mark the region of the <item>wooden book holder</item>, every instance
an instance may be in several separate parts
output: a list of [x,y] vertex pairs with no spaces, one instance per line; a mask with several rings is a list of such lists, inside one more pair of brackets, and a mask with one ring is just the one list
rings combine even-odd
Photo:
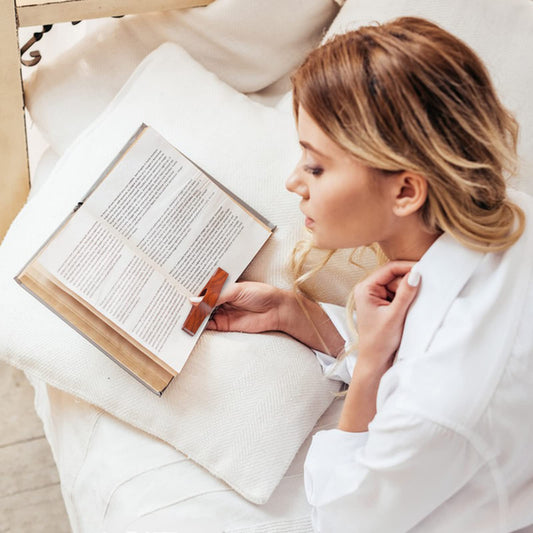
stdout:
[[210,315],[214,308],[218,299],[220,293],[225,282],[228,277],[228,273],[219,267],[217,269],[198,296],[202,299],[197,303],[193,303],[192,308],[181,329],[193,337],[206,317]]

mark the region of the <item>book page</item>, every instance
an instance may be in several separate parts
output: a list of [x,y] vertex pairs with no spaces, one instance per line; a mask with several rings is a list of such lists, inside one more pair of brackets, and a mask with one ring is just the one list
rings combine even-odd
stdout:
[[193,337],[180,330],[191,308],[188,298],[199,293],[219,266],[229,273],[228,282],[235,281],[270,235],[271,229],[248,213],[233,199],[151,128],[145,128],[63,228],[56,235],[38,257],[39,263],[61,282],[177,371],[181,370],[202,329]]

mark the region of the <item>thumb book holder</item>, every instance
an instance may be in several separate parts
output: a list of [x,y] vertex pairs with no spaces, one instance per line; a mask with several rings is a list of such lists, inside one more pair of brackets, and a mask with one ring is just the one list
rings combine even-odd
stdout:
[[192,308],[187,317],[181,329],[193,337],[196,333],[203,322],[212,312],[215,307],[217,301],[223,286],[228,277],[228,273],[219,267],[218,267],[198,296],[199,300],[192,303]]

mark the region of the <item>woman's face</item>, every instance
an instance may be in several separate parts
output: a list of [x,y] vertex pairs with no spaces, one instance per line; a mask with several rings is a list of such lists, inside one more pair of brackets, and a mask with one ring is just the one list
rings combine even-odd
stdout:
[[298,128],[299,137],[302,148],[302,156],[296,168],[285,184],[287,189],[301,196],[300,210],[305,214],[305,225],[312,232],[314,245],[320,248],[330,249],[347,248],[369,245],[375,242],[385,242],[393,236],[396,218],[393,212],[393,179],[371,175],[370,169],[358,161],[329,138],[300,105],[299,111]]

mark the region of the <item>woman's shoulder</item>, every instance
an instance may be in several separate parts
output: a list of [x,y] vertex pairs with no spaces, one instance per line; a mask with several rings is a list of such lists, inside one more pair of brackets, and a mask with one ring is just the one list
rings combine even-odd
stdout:
[[[524,368],[523,380],[514,382],[518,392],[522,382],[533,383],[533,361],[529,362],[533,349],[533,336],[530,331],[533,314],[533,229],[530,222],[519,240],[504,253],[486,254],[466,250],[449,237],[422,270],[422,282],[420,292],[407,317],[395,371],[398,377],[396,390],[403,399],[419,409],[442,419],[460,420],[467,426],[479,419],[496,396],[510,383],[502,378],[514,368]],[[513,192],[512,198],[533,221],[533,198],[525,193]],[[533,391],[529,395],[533,402]]]

